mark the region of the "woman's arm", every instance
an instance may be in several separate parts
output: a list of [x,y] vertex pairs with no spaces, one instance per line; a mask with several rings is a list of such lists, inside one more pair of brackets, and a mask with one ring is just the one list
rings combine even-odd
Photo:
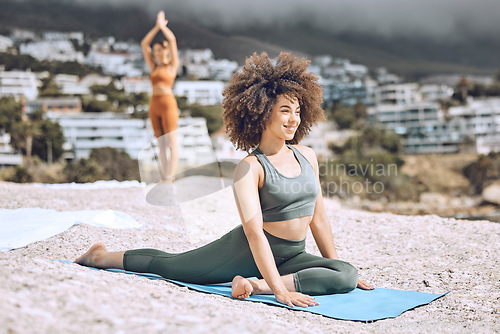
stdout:
[[167,26],[168,21],[165,19],[165,15],[163,11],[160,11],[157,18],[157,25],[162,32],[169,44],[171,58],[171,62],[169,68],[170,73],[173,77],[176,75],[178,70],[179,64],[178,49],[175,36],[171,30]]
[[250,161],[251,157],[242,160],[235,169],[234,176],[234,195],[244,230],[246,236],[255,262],[262,276],[273,292],[277,301],[290,306],[297,305],[303,305],[304,295],[297,292],[291,292],[287,290],[280,276],[276,266],[270,245],[263,231],[263,221],[258,192],[259,174],[258,167]]
[[156,63],[154,59],[151,51],[151,47],[150,45],[153,40],[153,39],[159,31],[160,29],[158,25],[157,23],[146,35],[142,40],[141,42],[141,46],[144,58],[146,63],[152,72],[156,68]]
[[[310,224],[310,228],[321,255],[326,258],[338,259],[338,255],[335,247],[332,230],[325,211],[324,206],[321,188],[316,200],[314,213]],[[314,151],[310,148],[304,146],[300,146],[300,150],[306,157],[312,165],[315,171],[318,184],[320,186],[318,162]]]
[[[310,228],[321,255],[326,258],[335,259],[339,259],[335,246],[331,226],[325,211],[321,188],[316,201],[314,213],[310,224]],[[301,147],[301,151],[313,165],[316,175],[318,184],[320,184],[319,177],[319,170],[317,158],[313,150],[306,147]],[[358,287],[368,290],[375,288],[372,285],[362,280],[358,280]]]

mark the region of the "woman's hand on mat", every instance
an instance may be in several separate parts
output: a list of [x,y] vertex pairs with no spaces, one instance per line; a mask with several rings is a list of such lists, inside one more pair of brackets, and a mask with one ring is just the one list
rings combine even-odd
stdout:
[[320,305],[314,299],[314,297],[298,292],[294,292],[286,291],[286,292],[275,295],[276,300],[281,303],[287,305],[291,307],[297,306],[304,307]]
[[358,281],[357,287],[362,289],[365,290],[372,290],[376,288],[372,285],[360,279]]

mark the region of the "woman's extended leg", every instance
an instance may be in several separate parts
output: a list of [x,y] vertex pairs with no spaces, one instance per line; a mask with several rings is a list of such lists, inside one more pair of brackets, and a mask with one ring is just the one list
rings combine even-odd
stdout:
[[237,275],[242,275],[247,277],[258,276],[259,272],[252,255],[242,227],[241,225],[220,238],[202,247],[185,252],[176,254],[169,253],[153,249],[139,249],[113,253],[107,252],[103,244],[96,244],[74,262],[84,265],[102,268],[117,268],[137,272],[144,272],[157,274],[163,277],[189,283],[206,284],[229,282]]

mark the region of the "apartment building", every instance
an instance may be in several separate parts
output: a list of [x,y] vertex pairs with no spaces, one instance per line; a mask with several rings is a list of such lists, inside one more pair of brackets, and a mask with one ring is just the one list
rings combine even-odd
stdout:
[[222,93],[224,89],[224,83],[221,81],[183,81],[177,80],[173,88],[173,91],[176,96],[182,96],[186,97],[189,103],[197,103],[203,105],[220,105],[222,102]]
[[28,71],[4,71],[0,69],[0,96],[12,96],[18,99],[23,97],[29,100],[35,99],[38,95],[37,81],[35,73]]
[[33,100],[24,102],[24,109],[27,114],[31,113],[38,110],[42,110],[44,113],[51,112],[81,113],[82,109],[82,103],[79,97],[48,97],[46,98],[40,98]]
[[[142,165],[154,165],[158,163],[158,148],[157,141],[154,137],[149,119],[132,119],[127,115],[109,112],[101,113],[73,113],[47,112],[48,118],[60,124],[65,138],[65,159],[72,159],[88,158],[92,150],[96,148],[111,147],[128,153],[132,159],[140,159]],[[195,166],[215,161],[215,156],[204,118],[189,118],[180,118],[178,122],[177,139],[179,150],[179,166]]]
[[485,154],[500,149],[500,98],[478,100],[470,100],[467,105],[449,108],[446,112],[440,108],[439,104],[434,102],[422,102],[404,105],[392,104],[376,105],[367,109],[369,120],[372,124],[376,124],[400,134],[404,137],[403,145],[407,154],[476,152]]
[[85,58],[83,52],[79,51],[75,51],[73,44],[68,40],[44,40],[40,41],[36,41],[22,44],[19,47],[19,53],[29,55],[38,60],[69,62],[73,61],[82,63]]
[[147,144],[150,138],[147,128],[148,120],[136,119],[131,119],[126,115],[110,112],[94,113],[49,112],[46,115],[51,120],[60,124],[64,134],[66,145],[66,151],[64,155],[66,159],[75,159],[88,158],[93,148],[111,147],[128,153],[133,159],[137,159],[138,154],[142,147]]
[[416,83],[402,83],[398,84],[379,85],[373,88],[370,93],[369,97],[373,103],[373,104],[378,105],[384,104],[401,105],[413,104],[422,100],[420,92],[420,86]]
[[23,159],[22,155],[20,153],[16,153],[10,144],[10,138],[11,140],[10,134],[4,133],[0,131],[0,168],[2,167],[22,165]]

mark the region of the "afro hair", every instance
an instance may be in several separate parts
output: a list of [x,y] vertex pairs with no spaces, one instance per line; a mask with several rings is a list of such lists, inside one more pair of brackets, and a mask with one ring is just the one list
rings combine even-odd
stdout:
[[326,118],[321,105],[323,101],[322,96],[323,89],[318,82],[318,78],[315,74],[308,72],[309,60],[297,58],[289,53],[282,52],[276,59],[270,59],[265,51],[261,55],[254,54],[246,60],[246,64],[239,73],[234,74],[223,94],[224,98],[222,105],[224,110],[223,115],[226,131],[230,140],[237,148],[248,152],[259,144],[265,125],[271,116],[271,111],[279,95],[283,95],[289,98],[297,98],[301,111],[300,115],[301,121],[293,139],[286,143],[291,144],[296,144],[308,134],[312,125]]

